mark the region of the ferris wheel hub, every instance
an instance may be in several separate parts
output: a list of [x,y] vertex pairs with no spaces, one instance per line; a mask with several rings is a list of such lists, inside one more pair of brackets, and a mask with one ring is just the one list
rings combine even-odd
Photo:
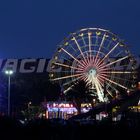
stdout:
[[95,77],[97,73],[97,70],[95,68],[91,68],[88,73],[90,75],[88,76],[92,76]]

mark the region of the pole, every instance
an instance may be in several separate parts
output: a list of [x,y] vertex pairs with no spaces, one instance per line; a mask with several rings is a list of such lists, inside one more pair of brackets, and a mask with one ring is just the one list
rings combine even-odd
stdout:
[[8,116],[10,116],[10,75],[8,75]]

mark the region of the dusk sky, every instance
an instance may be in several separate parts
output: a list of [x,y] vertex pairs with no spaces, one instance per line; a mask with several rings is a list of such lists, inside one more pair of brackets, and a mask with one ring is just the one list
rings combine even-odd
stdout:
[[98,27],[106,29],[112,32],[117,34],[121,39],[124,39],[127,44],[131,46],[131,52],[136,55],[140,55],[140,0],[0,0],[0,58],[51,58],[57,46],[63,39],[69,35],[69,33],[74,32],[82,28],[91,27]]

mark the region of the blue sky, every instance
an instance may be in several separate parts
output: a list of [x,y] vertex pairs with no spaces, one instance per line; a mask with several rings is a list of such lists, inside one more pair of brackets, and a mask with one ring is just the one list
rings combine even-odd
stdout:
[[139,9],[140,1],[138,0],[1,0],[0,3],[0,58],[40,58],[44,57],[50,59],[55,51],[56,47],[63,39],[69,35],[69,33],[74,32],[82,28],[89,27],[98,27],[107,29],[115,33],[129,45],[132,53],[136,55],[140,55],[140,7]]

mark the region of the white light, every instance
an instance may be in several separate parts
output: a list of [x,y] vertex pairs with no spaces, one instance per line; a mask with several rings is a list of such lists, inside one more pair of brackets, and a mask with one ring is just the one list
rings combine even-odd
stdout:
[[9,70],[9,74],[12,75],[13,73],[13,71],[11,70]]
[[127,90],[127,93],[130,93],[130,90]]
[[5,74],[7,74],[8,76],[9,72],[8,69],[7,71],[6,69]]
[[13,70],[5,70],[5,74],[8,75],[12,75],[14,73]]

